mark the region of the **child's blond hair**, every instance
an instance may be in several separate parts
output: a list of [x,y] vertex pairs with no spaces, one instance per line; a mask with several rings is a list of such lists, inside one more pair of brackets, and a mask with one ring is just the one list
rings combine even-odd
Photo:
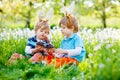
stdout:
[[46,29],[50,29],[49,25],[47,21],[38,21],[34,27],[35,32],[39,29],[43,30]]

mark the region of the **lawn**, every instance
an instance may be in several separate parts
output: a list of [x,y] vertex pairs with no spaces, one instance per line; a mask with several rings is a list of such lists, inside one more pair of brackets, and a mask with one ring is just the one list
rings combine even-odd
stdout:
[[[84,40],[85,47],[87,52],[86,54],[86,58],[84,58],[82,62],[77,65],[79,66],[72,65],[70,66],[66,65],[60,68],[56,68],[52,65],[48,66],[42,65],[41,63],[37,64],[33,64],[29,63],[27,59],[18,60],[17,62],[11,65],[7,64],[7,62],[10,56],[15,52],[16,52],[20,53],[24,55],[25,54],[24,50],[26,45],[27,39],[29,37],[33,36],[34,34],[33,30],[25,29],[18,29],[20,28],[12,30],[13,29],[6,30],[5,28],[0,34],[0,80],[111,80],[119,80],[120,78],[120,53],[120,29],[111,28],[101,29],[99,28],[92,30],[93,29],[81,28],[79,33],[78,33]],[[60,45],[60,41],[61,41],[63,37],[60,32],[58,27],[58,29],[51,30],[51,37],[50,35],[53,45],[54,43],[55,48],[58,48]]]

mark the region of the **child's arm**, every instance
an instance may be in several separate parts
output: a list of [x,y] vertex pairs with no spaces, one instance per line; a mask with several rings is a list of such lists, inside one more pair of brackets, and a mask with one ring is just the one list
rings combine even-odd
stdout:
[[74,49],[67,50],[68,52],[68,56],[75,56],[80,54],[82,50],[82,47],[77,47]]
[[33,54],[38,52],[42,49],[37,48],[37,47],[33,49],[29,46],[26,46],[25,50],[26,54]]
[[30,46],[26,46],[25,51],[26,54],[32,54],[34,50],[33,48],[32,50]]
[[55,53],[62,54],[68,54],[68,56],[74,56],[79,55],[82,49],[81,47],[76,47],[78,48],[66,50],[59,48],[61,49],[57,49],[56,48]]
[[55,53],[62,54],[68,54],[68,51],[60,48],[58,49],[57,50],[56,48]]
[[35,37],[31,37],[33,38],[28,38],[27,44],[25,48],[25,53],[28,54],[34,54],[32,53],[36,52],[37,49],[31,47],[35,47],[36,46]]

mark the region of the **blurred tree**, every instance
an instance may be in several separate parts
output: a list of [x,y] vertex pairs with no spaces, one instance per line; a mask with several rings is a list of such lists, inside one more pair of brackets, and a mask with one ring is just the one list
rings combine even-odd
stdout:
[[107,27],[107,23],[106,20],[111,17],[116,17],[117,15],[117,18],[120,14],[120,9],[119,11],[120,7],[120,0],[76,0],[76,8],[75,6],[76,15],[87,16],[89,15],[90,16],[96,15],[96,17],[101,19],[103,26],[105,29]]
[[33,3],[30,1],[28,1],[28,4],[24,7],[28,8],[26,9],[25,10],[20,12],[20,13],[24,18],[25,16],[26,22],[25,27],[28,28],[30,28],[31,19],[31,15],[32,11],[34,8],[33,7]]
[[0,12],[1,16],[0,14],[2,21],[3,19],[4,24],[6,21],[8,23],[9,22],[13,23],[11,22],[15,22],[15,23],[20,21],[24,22],[23,21],[25,22],[25,27],[31,28],[30,27],[31,19],[36,17],[35,13],[36,15],[36,10],[41,9],[39,8],[43,5],[41,5],[43,0],[38,0],[40,1],[34,0],[35,1],[31,0],[15,0],[17,1],[9,0],[2,0],[4,1],[0,1],[0,3],[3,5],[0,5]]
[[91,7],[89,5],[85,5],[85,0],[75,0],[76,5],[74,6],[76,6],[75,9],[75,10],[78,15],[86,16],[87,15],[91,15],[92,11],[92,8],[88,8]]
[[[64,6],[66,6],[70,5],[73,0],[0,0],[0,24],[1,22],[3,23],[8,22],[6,23],[10,26],[8,23],[12,23],[13,22],[14,24],[21,21],[23,25],[23,21],[25,25],[25,27],[26,27],[30,28],[32,20],[34,20],[36,16],[36,12],[37,12],[43,8],[45,8],[50,9],[51,7],[54,8],[54,14],[57,15],[61,15],[60,9]],[[107,27],[106,19],[110,17],[115,16],[120,17],[120,0],[74,0],[76,5],[75,6],[75,12],[74,10],[75,15],[79,16],[77,17],[89,15],[90,16],[95,15],[102,20],[103,26],[106,27]]]
[[61,2],[61,0],[54,0],[53,4],[50,6],[54,8],[54,14],[56,15],[60,15],[60,10],[64,3],[64,1]]
[[115,14],[116,14],[117,9],[116,11],[116,9],[118,5],[116,3],[119,1],[117,0],[113,1],[115,0],[89,0],[92,4],[93,2],[93,6],[89,7],[92,8],[93,8],[94,12],[93,10],[94,13],[97,17],[102,19],[102,22],[105,29],[107,26],[106,19],[113,16]]

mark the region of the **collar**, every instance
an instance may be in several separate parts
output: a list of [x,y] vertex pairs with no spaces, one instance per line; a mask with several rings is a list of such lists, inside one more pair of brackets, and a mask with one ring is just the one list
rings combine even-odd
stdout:
[[36,34],[33,38],[36,42],[40,42],[47,43],[47,41],[45,40],[37,40]]
[[73,38],[76,34],[77,33],[73,33],[70,37],[67,38],[65,35],[64,40],[67,40]]
[[37,42],[36,36],[35,36],[31,38],[31,40]]
[[36,34],[33,38],[36,40],[38,40],[36,38]]

